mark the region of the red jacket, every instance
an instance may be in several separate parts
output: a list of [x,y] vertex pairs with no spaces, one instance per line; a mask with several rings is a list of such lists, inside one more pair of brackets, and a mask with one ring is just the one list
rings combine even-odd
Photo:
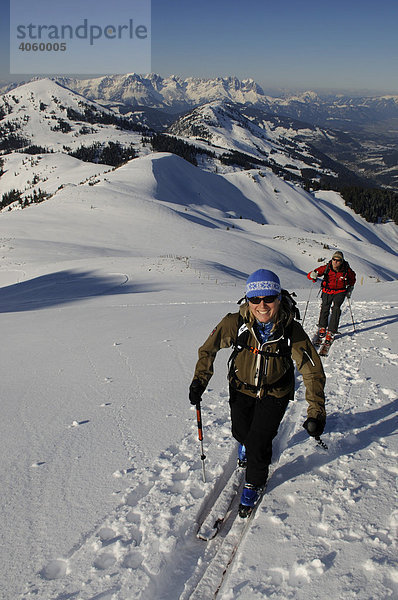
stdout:
[[[347,290],[347,288],[355,285],[356,279],[356,275],[346,262],[341,263],[337,272],[332,269],[331,261],[326,265],[321,266],[314,269],[318,276],[324,276],[324,279],[322,283],[322,291],[328,294],[336,294]],[[312,271],[306,276],[311,279],[310,275]]]

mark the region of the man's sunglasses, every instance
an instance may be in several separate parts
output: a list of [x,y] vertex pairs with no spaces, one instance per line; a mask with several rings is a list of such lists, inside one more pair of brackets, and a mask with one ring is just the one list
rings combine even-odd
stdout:
[[259,304],[262,302],[266,304],[270,304],[274,302],[278,297],[278,295],[269,295],[271,296],[259,297],[252,297],[248,298],[249,302],[253,304]]

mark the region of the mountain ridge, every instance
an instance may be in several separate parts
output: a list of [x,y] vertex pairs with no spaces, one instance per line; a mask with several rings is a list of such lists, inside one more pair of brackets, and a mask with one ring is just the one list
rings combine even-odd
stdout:
[[[347,94],[320,94],[311,90],[299,93],[291,91],[283,96],[273,96],[265,93],[262,87],[251,78],[241,79],[234,76],[209,78],[169,76],[163,77],[155,73],[144,75],[130,73],[119,75],[109,75],[93,78],[81,79],[66,77],[52,77],[58,82],[90,99],[110,103],[118,103],[132,107],[144,106],[169,110],[177,112],[186,107],[192,107],[218,99],[228,99],[241,104],[255,105],[274,114],[306,119],[308,106],[317,107],[315,113],[318,119],[323,122],[328,119],[347,119],[347,115],[361,119],[361,110],[366,112],[362,119],[370,112],[384,118],[398,115],[398,95],[386,94],[375,96],[351,96]],[[8,92],[22,84],[3,85],[3,94]],[[329,112],[329,117],[324,113]]]

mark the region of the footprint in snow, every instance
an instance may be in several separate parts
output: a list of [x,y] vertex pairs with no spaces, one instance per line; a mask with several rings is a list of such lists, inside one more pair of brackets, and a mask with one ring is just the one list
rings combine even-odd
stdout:
[[51,561],[41,570],[41,575],[43,579],[50,580],[58,579],[64,576],[68,573],[68,565],[67,561],[60,559],[56,559]]
[[135,569],[139,568],[144,558],[141,552],[137,549],[133,549],[125,556],[122,565],[124,568]]
[[140,483],[137,487],[133,489],[128,491],[125,497],[124,502],[127,506],[134,507],[137,505],[141,498],[148,494],[150,489],[155,485],[150,481],[147,483]]
[[130,538],[129,543],[130,545],[136,547],[140,545],[142,541],[142,535],[139,525],[140,527],[141,516],[131,511],[127,516],[126,520],[129,525],[128,530]]
[[99,570],[105,570],[111,567],[115,564],[116,560],[116,558],[113,553],[109,552],[104,552],[97,557],[94,562],[94,567]]
[[98,536],[101,541],[103,546],[107,546],[121,539],[121,536],[116,533],[111,527],[102,527],[98,532]]

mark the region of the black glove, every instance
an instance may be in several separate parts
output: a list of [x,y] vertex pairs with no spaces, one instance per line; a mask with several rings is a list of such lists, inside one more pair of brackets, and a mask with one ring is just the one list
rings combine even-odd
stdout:
[[311,418],[307,418],[303,425],[309,435],[313,437],[319,437],[323,433],[325,425],[325,420],[319,417],[315,419],[310,417]]
[[194,379],[191,384],[189,388],[189,398],[191,405],[195,405],[199,404],[202,400],[202,395],[204,392],[206,388],[199,380],[195,379]]
[[354,286],[349,286],[348,288],[347,286],[346,293],[346,298],[349,299],[350,299],[354,288]]

